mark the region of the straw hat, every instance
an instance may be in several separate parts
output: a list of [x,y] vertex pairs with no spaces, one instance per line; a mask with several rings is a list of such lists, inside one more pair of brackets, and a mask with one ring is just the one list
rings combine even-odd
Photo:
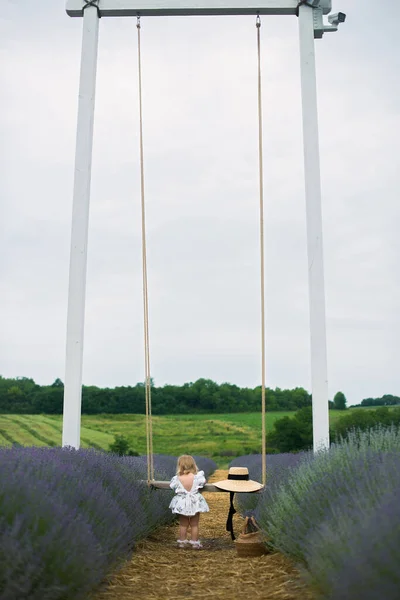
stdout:
[[262,489],[263,485],[255,481],[249,479],[249,470],[245,467],[231,467],[228,472],[228,479],[213,483],[213,485],[223,490],[233,492],[254,492]]

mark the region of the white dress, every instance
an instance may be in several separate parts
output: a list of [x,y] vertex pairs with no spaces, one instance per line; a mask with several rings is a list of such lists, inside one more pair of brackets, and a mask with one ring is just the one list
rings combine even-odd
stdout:
[[174,490],[176,495],[173,498],[169,506],[173,513],[189,516],[193,516],[197,513],[202,512],[208,512],[209,508],[205,498],[200,494],[198,490],[203,487],[206,481],[204,474],[204,471],[199,471],[194,477],[192,487],[190,491],[185,488],[177,475],[173,477],[170,483],[170,487]]

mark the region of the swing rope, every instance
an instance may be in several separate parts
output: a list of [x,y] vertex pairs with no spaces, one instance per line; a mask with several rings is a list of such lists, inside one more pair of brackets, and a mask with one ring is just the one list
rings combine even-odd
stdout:
[[258,74],[258,113],[259,135],[259,180],[260,202],[260,236],[261,280],[261,331],[262,393],[262,484],[266,486],[266,385],[266,361],[265,320],[265,261],[264,238],[264,187],[263,164],[263,127],[262,104],[262,82],[261,59],[261,20],[260,15],[257,15],[256,23],[257,33]]
[[150,360],[149,323],[148,288],[147,265],[146,227],[145,208],[145,190],[144,167],[143,119],[142,84],[141,32],[140,16],[137,20],[138,44],[138,78],[140,129],[139,128],[140,150],[141,202],[142,253],[143,298],[144,320],[144,341],[145,363],[145,389],[146,411],[146,430],[147,452],[147,468],[148,482],[154,481],[153,437],[152,424],[151,389]]
[[[142,71],[141,46],[141,27],[140,18],[138,15],[137,20],[138,44],[138,75],[140,126],[139,132],[140,144],[141,199],[142,254],[143,292],[144,325],[145,377],[146,419],[147,465],[148,482],[154,481],[153,437],[152,420],[151,395],[149,324],[148,287],[145,203],[144,154],[143,131]],[[260,216],[260,247],[261,269],[261,326],[262,400],[262,483],[266,486],[266,365],[265,316],[265,262],[264,239],[264,187],[263,164],[263,129],[262,106],[262,82],[261,59],[261,17],[257,15],[256,25],[257,31],[258,77],[258,100],[259,166]]]

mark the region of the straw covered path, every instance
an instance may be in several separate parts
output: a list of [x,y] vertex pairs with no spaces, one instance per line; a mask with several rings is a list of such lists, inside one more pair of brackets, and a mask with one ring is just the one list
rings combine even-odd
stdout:
[[[185,598],[213,598],[283,600],[312,600],[313,596],[301,581],[298,573],[286,558],[277,553],[251,558],[238,558],[234,544],[225,530],[226,519],[229,507],[229,493],[204,493],[210,508],[210,512],[200,516],[200,538],[204,546],[203,550],[177,549],[178,528],[176,524],[158,529],[152,536],[139,544],[131,560],[96,593],[92,596],[92,600],[129,600],[135,599],[164,600],[176,600]],[[218,481],[227,477],[227,471],[215,471],[209,482]],[[242,526],[243,520],[237,513],[234,518],[235,531],[238,536]]]

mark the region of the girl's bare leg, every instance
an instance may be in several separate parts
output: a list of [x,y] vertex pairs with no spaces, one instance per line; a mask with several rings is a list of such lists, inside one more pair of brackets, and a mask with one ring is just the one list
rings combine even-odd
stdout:
[[195,513],[197,514],[191,517],[190,516],[191,536],[191,540],[194,541],[198,541],[199,537],[199,521],[200,513]]
[[187,532],[190,520],[189,517],[183,515],[179,515],[180,533],[180,540],[182,541],[186,541],[187,537]]

